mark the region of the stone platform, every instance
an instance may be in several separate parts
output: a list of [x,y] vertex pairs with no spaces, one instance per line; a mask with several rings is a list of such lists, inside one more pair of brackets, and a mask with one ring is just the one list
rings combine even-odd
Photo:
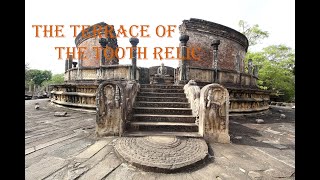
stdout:
[[197,138],[187,138],[172,136],[148,136],[144,137],[123,137],[118,139],[115,145],[115,150],[120,157],[129,162],[129,163],[147,170],[164,172],[169,171],[177,171],[183,167],[190,166],[206,158],[208,154],[208,147],[206,143],[203,139]]
[[[25,180],[32,180],[38,179],[55,180],[59,179],[78,180],[153,180],[211,180],[215,179],[234,180],[262,179],[271,180],[295,180],[295,109],[278,106],[273,106],[266,112],[242,116],[230,116],[229,122],[231,144],[208,143],[208,156],[202,166],[202,162],[197,165],[175,173],[147,172],[123,161],[114,152],[114,147],[122,137],[112,136],[95,138],[95,111],[63,107],[52,104],[48,99],[25,100]],[[63,112],[67,112],[67,117],[54,117],[55,112]],[[264,119],[264,124],[257,124],[255,119]],[[35,103],[39,103],[40,109],[35,109]],[[286,118],[280,118],[281,114],[285,114]]]

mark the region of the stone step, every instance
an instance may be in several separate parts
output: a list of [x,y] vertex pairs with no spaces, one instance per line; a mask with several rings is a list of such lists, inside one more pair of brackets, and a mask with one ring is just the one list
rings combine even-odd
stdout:
[[192,110],[189,108],[171,108],[159,107],[133,107],[133,113],[136,114],[159,114],[176,115],[192,115]]
[[198,132],[198,126],[194,123],[188,123],[166,122],[131,122],[127,124],[127,130],[132,132],[135,131],[153,131],[172,132]]
[[156,102],[154,101],[159,102],[188,102],[188,99],[186,97],[182,98],[170,97],[158,97],[142,96],[137,96],[136,99],[136,101],[145,101]]
[[142,84],[141,83],[140,88],[154,88],[169,89],[183,89],[184,85],[154,85],[146,84]]
[[171,97],[182,98],[186,98],[186,95],[183,93],[162,93],[146,92],[140,92],[139,91],[138,96],[142,96],[155,97]]
[[135,131],[133,132],[126,132],[125,131],[124,136],[139,136],[137,137],[144,136],[170,136],[187,137],[203,137],[197,132],[171,132],[155,131]]
[[134,114],[132,120],[132,121],[145,122],[177,122],[194,123],[196,119],[196,118],[191,115],[173,115],[155,114]]
[[189,108],[190,106],[188,102],[160,102],[144,101],[136,101],[135,104],[136,107],[164,107],[181,108]]
[[184,90],[182,89],[169,89],[153,88],[140,88],[140,92],[149,92],[164,93],[184,93]]

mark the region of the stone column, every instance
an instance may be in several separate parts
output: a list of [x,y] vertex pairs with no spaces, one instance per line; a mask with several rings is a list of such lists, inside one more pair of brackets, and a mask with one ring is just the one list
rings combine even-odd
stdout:
[[27,92],[31,92],[32,88],[31,82],[29,85],[29,91]]
[[78,68],[81,68],[82,66],[82,64],[83,60],[82,62],[83,58],[84,55],[82,54],[80,58],[79,56],[78,63]]
[[253,75],[256,77],[258,77],[258,65],[254,65],[253,71]]
[[248,85],[252,86],[252,82],[253,68],[253,64],[252,59],[249,59],[248,62],[248,72],[250,75],[250,84]]
[[248,62],[248,72],[251,76],[253,73],[253,64],[252,59],[249,59]]
[[71,55],[69,55],[68,65],[68,69],[71,69],[72,68],[73,56]]
[[139,39],[137,38],[133,38],[135,37],[129,39],[130,44],[131,42],[132,48],[132,54],[133,52],[132,57],[132,76],[135,81],[136,79],[136,72],[137,66],[136,67],[137,56],[136,58],[137,54],[136,52],[137,50],[137,44],[139,43]]
[[65,61],[65,73],[68,69],[69,63],[69,60],[67,58]]
[[187,35],[182,35],[179,37],[181,48],[181,57],[182,59],[180,65],[180,69],[179,84],[186,84],[188,80],[187,75],[187,68],[186,70],[187,62],[187,43],[189,39],[189,36]]
[[105,65],[105,60],[104,51],[106,47],[107,43],[107,42],[106,38],[101,38],[100,37],[99,42],[102,47],[101,55],[100,66],[103,65]]
[[214,81],[212,82],[218,83],[218,70],[217,72],[218,66],[218,47],[220,44],[220,40],[213,40],[212,44],[210,45],[213,46],[213,56],[214,58],[212,63],[212,67],[214,70],[214,75],[213,79]]

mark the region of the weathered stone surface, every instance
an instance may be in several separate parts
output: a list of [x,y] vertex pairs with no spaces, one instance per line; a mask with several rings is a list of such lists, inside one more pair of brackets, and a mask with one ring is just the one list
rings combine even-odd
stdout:
[[[199,115],[200,101],[200,88],[196,83],[194,80],[190,80],[184,87],[184,93],[185,93],[189,103],[190,103],[190,107],[192,110],[192,115],[198,119]],[[198,122],[199,121],[195,122],[198,123]]]
[[264,120],[262,119],[257,119],[254,121],[258,124],[264,123]]
[[59,117],[63,117],[67,116],[67,112],[55,112],[54,116]]
[[133,104],[139,87],[135,81],[124,82],[106,81],[99,85],[96,100],[97,98],[96,107],[97,105],[96,113],[97,111],[96,120],[97,124],[96,128],[96,132],[97,136],[117,135],[121,136],[124,130],[124,126],[128,119],[131,115]]
[[25,169],[25,171],[26,177],[25,175],[26,180],[43,179],[48,176],[52,173],[61,168],[67,164],[67,162],[65,159],[54,157],[48,157],[46,158],[41,160],[40,162],[36,163]]
[[248,174],[248,176],[252,179],[261,179],[261,174],[257,172],[253,171],[249,171]]
[[226,88],[225,88],[219,84],[214,83],[207,85],[201,89],[200,96],[199,124],[199,130],[200,134],[203,134],[205,139],[207,139],[212,142],[230,143],[229,128],[229,94]]
[[[230,121],[239,123],[230,123],[230,132],[234,137],[238,136],[242,136],[241,141],[233,142],[231,144],[211,143],[210,147],[212,154],[208,155],[212,161],[208,160],[206,164],[197,163],[197,165],[179,173],[155,173],[143,171],[139,169],[124,163],[118,166],[119,162],[114,156],[107,155],[113,151],[114,140],[118,137],[108,137],[107,140],[112,139],[112,142],[100,149],[103,145],[99,143],[84,149],[78,147],[85,143],[89,139],[93,140],[94,129],[90,129],[94,123],[95,114],[77,110],[67,110],[71,117],[52,118],[55,111],[64,111],[65,108],[53,105],[45,99],[27,100],[25,113],[26,121],[25,137],[27,141],[35,141],[35,144],[52,144],[41,149],[26,155],[26,179],[77,179],[87,173],[85,179],[94,179],[95,174],[100,179],[113,179],[117,180],[132,179],[176,179],[187,180],[192,179],[196,180],[229,179],[242,179],[246,180],[250,179],[247,172],[252,171],[261,173],[261,179],[295,179],[295,135],[294,110],[289,108],[284,111],[286,119],[274,120],[279,117],[278,108],[274,107],[271,111],[274,113],[265,113],[265,115],[260,115],[246,116],[244,119],[239,116],[231,116]],[[48,141],[53,141],[47,137],[60,138],[57,134],[53,134],[49,131],[56,131],[59,126],[59,132],[66,132],[81,128],[86,128],[89,133],[75,136],[53,144]],[[263,118],[267,123],[259,125],[252,123],[257,118]],[[41,111],[36,111],[34,108],[34,102],[40,102]],[[268,128],[281,132],[274,135],[273,133],[263,131]],[[276,147],[276,142],[280,145],[284,145],[288,148],[282,150]],[[270,144],[266,144],[263,140],[268,140]],[[93,151],[98,151],[92,157]],[[36,143],[45,139],[40,143]],[[58,154],[60,158],[56,157]]]
[[145,137],[123,137],[118,139],[115,146],[115,149],[121,157],[130,163],[137,166],[150,168],[153,170],[175,170],[192,164],[204,159],[208,153],[208,148],[206,143],[203,139],[191,138],[186,138],[171,136],[149,136]]

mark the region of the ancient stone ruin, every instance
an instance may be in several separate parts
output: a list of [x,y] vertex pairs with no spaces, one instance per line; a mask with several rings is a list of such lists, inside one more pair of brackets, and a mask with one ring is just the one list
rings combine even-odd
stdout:
[[[148,68],[136,66],[136,51],[133,50],[132,63],[127,65],[119,65],[117,57],[107,61],[103,55],[100,60],[95,60],[95,52],[84,52],[88,60],[79,60],[74,62],[71,55],[65,62],[65,83],[61,85],[52,85],[51,98],[52,102],[61,105],[92,109],[96,109],[96,136],[124,136],[131,137],[164,136],[168,138],[163,140],[162,147],[175,147],[179,145],[174,142],[184,143],[184,141],[171,137],[203,137],[206,141],[225,143],[230,143],[229,130],[229,114],[238,113],[247,113],[267,110],[269,106],[269,92],[259,89],[257,85],[258,75],[258,68],[250,61],[248,65],[244,64],[244,60],[248,47],[248,40],[244,35],[228,27],[215,23],[193,18],[184,21],[180,26],[180,37],[181,57],[188,58],[186,47],[202,48],[204,52],[196,54],[201,60],[188,59],[180,61],[179,67],[175,68],[163,65]],[[116,38],[96,37],[82,38],[81,33],[74,39],[77,46],[91,47],[99,45],[103,48],[109,47],[114,48],[118,47]],[[122,154],[125,159],[131,156],[129,152],[124,151],[119,147],[126,146],[127,140],[123,139],[118,146],[118,154]],[[146,139],[140,141],[147,144],[162,141],[158,139]],[[138,38],[129,38],[133,47],[137,47],[139,42]],[[87,32],[92,33],[93,28],[89,27]],[[184,164],[188,165],[195,160],[190,160]],[[150,147],[159,148],[158,146],[149,145]],[[107,25],[105,22],[98,25]],[[141,146],[137,144],[131,146]]]

